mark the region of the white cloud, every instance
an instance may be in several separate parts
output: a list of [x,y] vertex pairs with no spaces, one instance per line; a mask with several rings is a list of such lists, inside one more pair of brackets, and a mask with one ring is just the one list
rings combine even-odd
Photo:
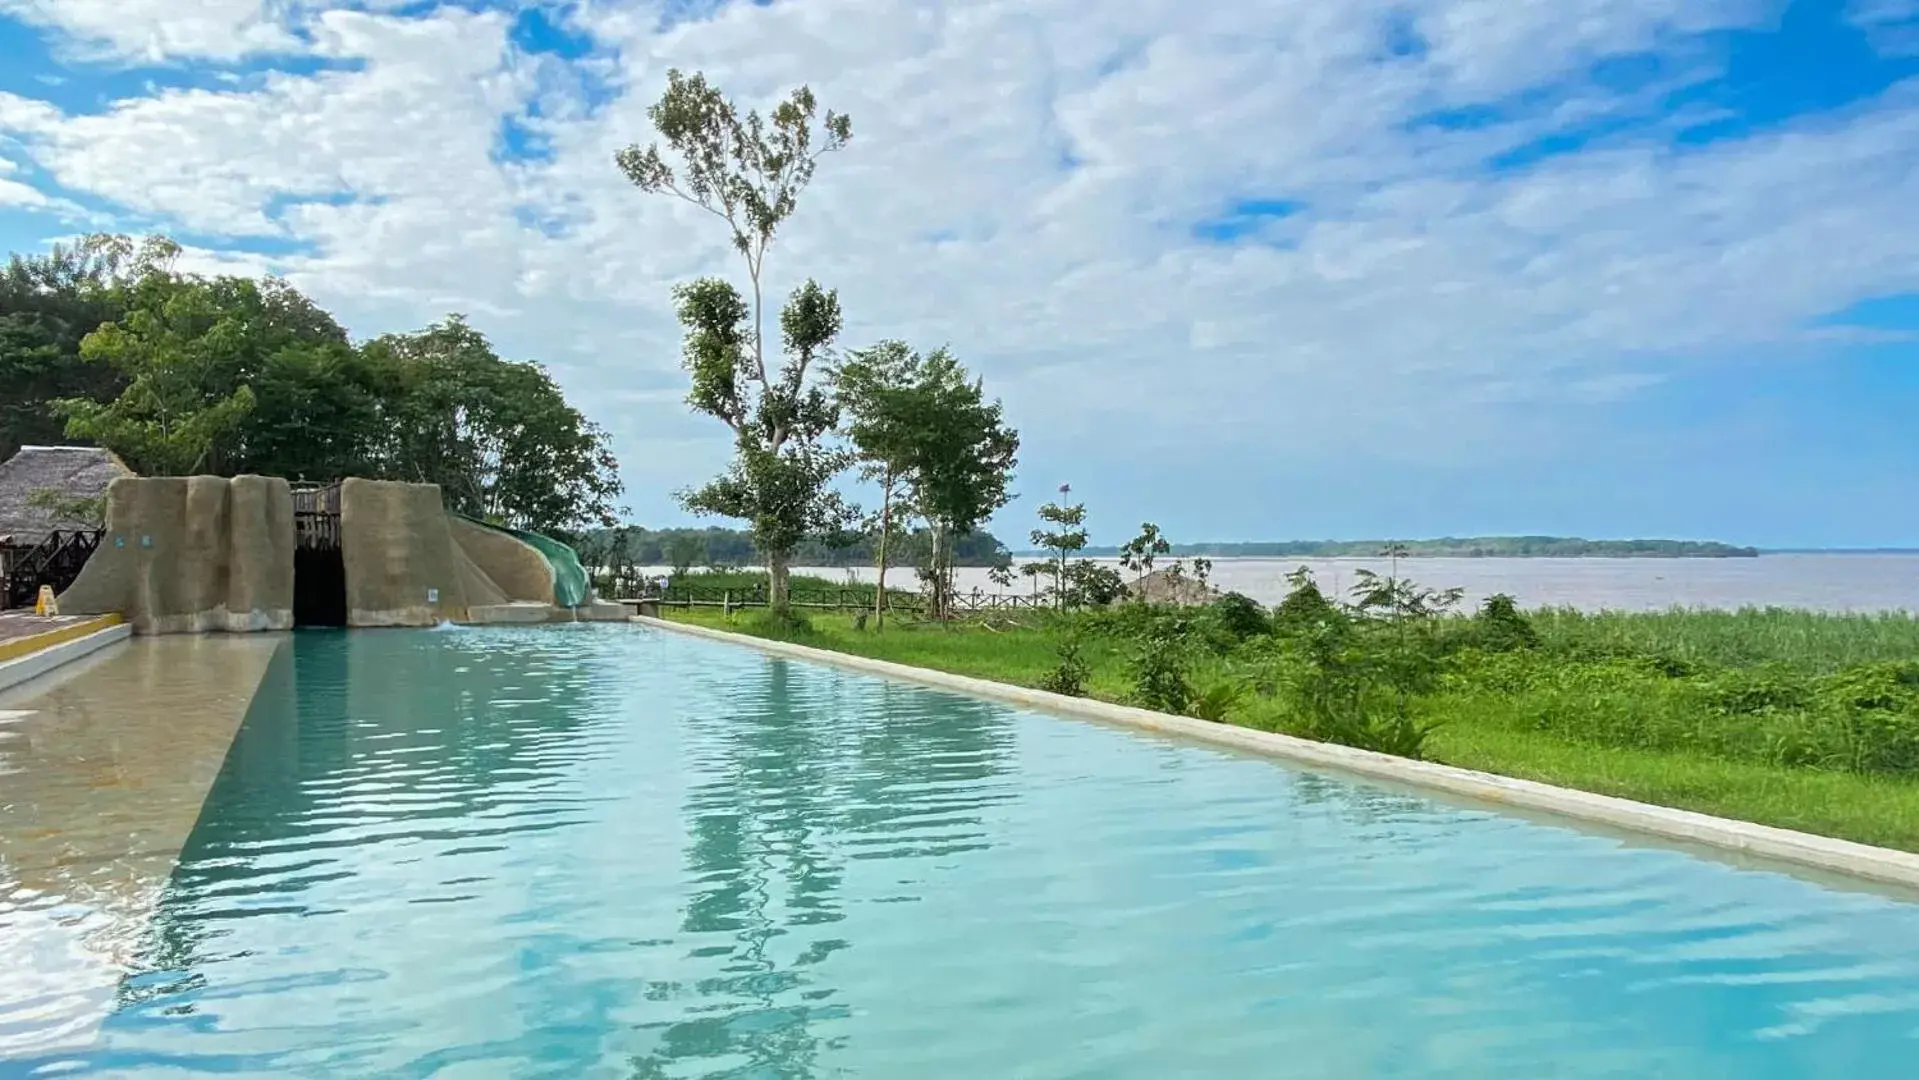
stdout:
[[[1592,85],[1589,65],[1608,56],[1674,49],[1685,80],[1711,72],[1683,43],[1687,35],[1769,20],[1776,5],[1755,2],[1420,0],[1388,5],[1272,0],[1197,6],[1165,0],[1015,0],[911,6],[864,0],[735,5],[660,33],[656,6],[599,2],[581,9],[611,101],[581,101],[555,59],[516,52],[504,16],[443,8],[416,18],[341,11],[303,15],[311,50],[353,66],[216,92],[169,90],[80,116],[0,93],[0,124],[57,183],[204,236],[279,237],[302,247],[277,264],[361,333],[404,327],[461,309],[515,352],[549,359],[589,411],[616,431],[635,485],[681,483],[725,448],[680,415],[668,286],[700,272],[737,273],[724,239],[696,210],[634,192],[611,166],[614,149],[649,135],[645,112],[670,66],[704,70],[731,93],[760,106],[801,80],[856,121],[854,145],[826,162],[771,261],[775,296],[807,273],[843,290],[852,345],[885,335],[952,345],[986,373],[1019,422],[1112,454],[1128,439],[1254,441],[1263,454],[1316,453],[1343,439],[1382,445],[1441,436],[1459,453],[1494,453],[1516,407],[1579,408],[1622,398],[1691,364],[1804,341],[1806,321],[1869,296],[1919,288],[1919,89],[1901,86],[1859,110],[1702,147],[1673,149],[1659,130],[1501,173],[1483,162],[1584,117],[1645,114],[1647,102]],[[1253,197],[1302,203],[1271,247],[1209,244],[1190,228]],[[550,161],[505,162],[493,151],[509,115],[551,146]],[[1536,101],[1504,120],[1445,130],[1422,117],[1520,98]],[[231,56],[254,26],[289,25],[209,6],[229,49],[203,52]]]
[[84,57],[133,59],[154,62],[182,58],[234,59],[260,53],[299,51],[299,41],[288,29],[287,22],[299,5],[273,0],[119,0],[0,0],[0,13],[62,32],[72,48]]
[[1847,17],[1852,24],[1865,31],[1877,50],[1887,56],[1906,56],[1919,55],[1919,0],[1851,0],[1847,7]]

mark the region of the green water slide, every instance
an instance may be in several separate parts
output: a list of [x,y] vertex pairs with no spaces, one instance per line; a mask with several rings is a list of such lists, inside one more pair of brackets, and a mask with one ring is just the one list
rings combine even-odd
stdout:
[[578,608],[586,603],[590,587],[589,578],[575,551],[567,545],[545,536],[494,524],[473,517],[455,514],[467,522],[492,531],[509,535],[529,545],[546,557],[553,570],[555,599],[557,607]]

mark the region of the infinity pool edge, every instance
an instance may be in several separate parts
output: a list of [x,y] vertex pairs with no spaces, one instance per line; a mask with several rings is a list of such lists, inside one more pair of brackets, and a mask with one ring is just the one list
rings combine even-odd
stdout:
[[631,622],[674,632],[999,701],[1064,716],[1094,720],[1236,748],[1258,755],[1470,798],[1480,802],[1533,811],[1796,866],[1919,891],[1919,854],[1556,786],[1548,784],[1220,723],[1065,695],[983,679],[645,616],[634,616]]

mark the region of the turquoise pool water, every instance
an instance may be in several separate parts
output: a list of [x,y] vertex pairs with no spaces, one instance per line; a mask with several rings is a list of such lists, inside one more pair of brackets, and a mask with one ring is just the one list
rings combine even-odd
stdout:
[[138,974],[126,980],[93,1054],[0,1064],[0,1071],[95,1076],[945,1078],[1386,1077],[1909,1077],[1919,1046],[1919,906],[1307,773],[1215,749],[1166,742],[634,627],[302,634],[273,664],[171,881]]

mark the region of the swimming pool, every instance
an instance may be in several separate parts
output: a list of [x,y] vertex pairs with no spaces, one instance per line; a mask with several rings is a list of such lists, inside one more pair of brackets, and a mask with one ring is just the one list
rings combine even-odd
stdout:
[[0,1060],[0,1074],[472,1077],[1085,1077],[1895,1077],[1919,1050],[1919,905],[1305,772],[1211,747],[1185,745],[630,626],[298,634],[273,660],[189,838],[136,960],[91,1051]]

